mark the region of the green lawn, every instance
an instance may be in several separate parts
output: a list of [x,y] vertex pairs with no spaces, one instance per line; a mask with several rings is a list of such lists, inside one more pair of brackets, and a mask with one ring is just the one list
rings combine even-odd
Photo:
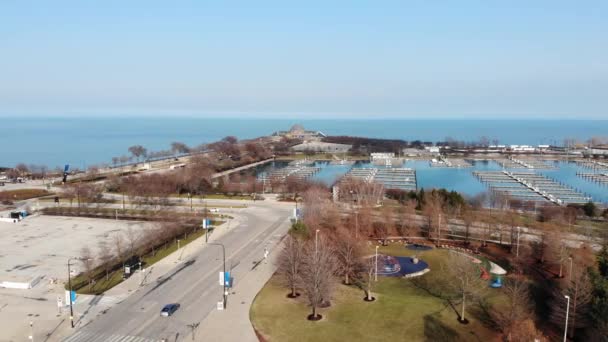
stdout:
[[[420,253],[419,257],[429,263],[431,271],[416,281],[390,277],[380,277],[374,293],[377,300],[370,303],[363,301],[364,292],[355,286],[337,285],[331,307],[319,311],[325,317],[320,322],[310,322],[305,319],[310,310],[301,297],[296,300],[287,298],[288,291],[280,285],[278,278],[274,276],[259,293],[254,302],[250,314],[253,325],[260,333],[270,341],[486,341],[496,339],[497,333],[481,322],[487,318],[478,305],[471,305],[467,311],[469,325],[461,325],[457,320],[457,314],[447,301],[430,294],[424,285],[432,284],[440,289],[442,285],[436,278],[441,269],[440,264],[448,255],[446,251],[435,250]],[[381,248],[379,252],[399,256],[413,255],[413,252],[396,245]],[[487,302],[493,305],[499,305],[503,300],[500,290],[489,289],[485,290]],[[455,302],[456,309],[460,309],[459,302]]]

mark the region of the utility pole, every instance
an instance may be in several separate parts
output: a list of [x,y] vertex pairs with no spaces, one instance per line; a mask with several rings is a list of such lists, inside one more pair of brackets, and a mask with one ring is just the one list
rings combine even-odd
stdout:
[[223,308],[226,309],[227,307],[227,298],[228,292],[227,288],[226,275],[225,251],[225,246],[221,243],[208,243],[211,245],[217,245],[222,247],[223,265],[223,278],[224,276],[223,283]]

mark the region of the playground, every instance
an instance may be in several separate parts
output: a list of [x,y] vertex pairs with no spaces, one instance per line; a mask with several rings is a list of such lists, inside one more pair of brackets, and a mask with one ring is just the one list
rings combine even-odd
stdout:
[[[458,323],[456,314],[443,298],[436,296],[423,287],[424,283],[446,286],[441,273],[442,266],[450,256],[450,252],[442,248],[428,248],[423,251],[407,249],[402,243],[378,247],[378,281],[374,283],[373,294],[378,300],[371,302],[362,301],[363,290],[355,285],[349,286],[338,284],[332,298],[332,306],[319,310],[325,319],[319,322],[311,322],[306,319],[310,309],[302,295],[297,299],[286,298],[287,292],[276,275],[272,278],[260,292],[253,303],[250,315],[254,327],[262,337],[272,341],[332,341],[355,340],[388,341],[446,341],[494,340],[498,334],[491,326],[486,325],[483,311],[474,305],[467,307],[468,325],[462,325]],[[486,299],[486,305],[501,307],[506,301],[501,289],[491,289],[488,285]],[[431,270],[422,276],[409,278],[405,272],[416,273],[421,269]],[[375,258],[375,245],[368,255]],[[413,263],[414,256],[418,257],[418,263]],[[483,265],[483,259],[479,265]]]

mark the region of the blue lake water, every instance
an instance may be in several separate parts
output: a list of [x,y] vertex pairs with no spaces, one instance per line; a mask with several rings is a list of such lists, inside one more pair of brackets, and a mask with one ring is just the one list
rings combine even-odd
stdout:
[[[408,160],[400,167],[408,167],[416,170],[416,175],[418,188],[430,189],[435,188],[443,188],[459,192],[468,196],[474,196],[487,190],[486,186],[473,176],[472,171],[498,171],[504,169],[494,161],[472,161],[474,167],[468,168],[453,168],[431,167],[428,161],[414,160]],[[557,169],[537,170],[535,171],[569,186],[591,197],[598,202],[608,203],[608,187],[584,179],[577,176],[576,171],[586,171],[574,163],[562,162],[556,162]],[[322,169],[312,177],[313,180],[320,181],[331,186],[353,167],[358,168],[374,167],[379,168],[384,167],[373,165],[367,162],[358,162],[353,165],[335,165],[325,161],[318,161],[313,165]],[[287,164],[278,162],[261,169],[265,173],[274,167],[283,167]],[[523,172],[531,172],[534,170],[518,169],[506,169],[510,171]]]
[[366,120],[359,119],[353,120],[338,119],[334,120],[224,118],[158,117],[124,117],[115,116],[78,118],[56,117],[3,117],[3,129],[0,135],[0,166],[12,166],[20,162],[42,164],[52,167],[61,166],[67,163],[80,167],[101,163],[109,163],[113,157],[129,154],[127,148],[137,143],[151,150],[167,149],[172,141],[180,141],[190,145],[212,142],[231,134],[242,139],[267,135],[278,130],[286,130],[294,124],[299,123],[312,130],[319,130],[329,135],[350,135],[383,138],[392,138],[408,140],[439,141],[449,137],[459,140],[476,141],[483,135],[505,144],[561,144],[564,138],[574,138],[585,140],[593,136],[608,136],[608,121],[595,120],[567,121],[529,120]]

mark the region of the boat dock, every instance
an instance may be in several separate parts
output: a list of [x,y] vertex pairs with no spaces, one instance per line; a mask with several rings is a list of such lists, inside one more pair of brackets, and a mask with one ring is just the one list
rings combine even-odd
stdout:
[[581,177],[590,181],[592,181],[598,183],[602,185],[608,185],[608,172],[604,173],[589,173],[577,172],[577,176]]
[[515,199],[525,201],[544,202],[548,201],[559,205],[576,204],[583,204],[591,200],[591,198],[566,185],[562,184],[543,175],[528,172],[488,171],[472,172],[480,181],[486,184],[492,191],[501,193]]
[[368,182],[376,182],[383,185],[387,189],[396,189],[408,191],[416,191],[417,187],[416,171],[409,168],[353,168],[344,176],[362,179]]
[[456,168],[466,168],[473,167],[471,163],[464,159],[460,158],[449,159],[444,157],[440,157],[437,159],[432,159],[430,162],[430,166],[433,167]]
[[545,162],[546,161],[535,159],[521,159],[511,157],[507,159],[499,159],[495,161],[502,167],[506,169],[555,169],[556,167]]
[[608,162],[601,162],[593,160],[588,160],[590,161],[585,160],[587,161],[578,161],[576,162],[578,166],[596,171],[608,172]]
[[278,169],[272,171],[268,174],[260,178],[261,181],[275,180],[279,180],[283,181],[290,177],[302,180],[307,179],[311,177],[318,172],[319,172],[320,168],[319,167],[303,166],[291,166],[291,165],[284,168]]

